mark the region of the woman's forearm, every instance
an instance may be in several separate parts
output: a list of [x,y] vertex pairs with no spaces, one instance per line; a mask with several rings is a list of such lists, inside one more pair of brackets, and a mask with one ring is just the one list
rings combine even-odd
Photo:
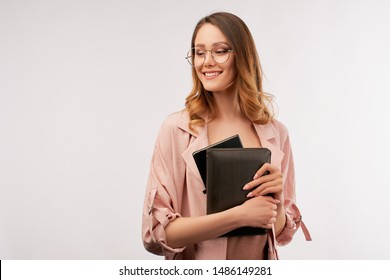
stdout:
[[[281,211],[277,210],[278,201],[269,196],[260,196],[249,199],[240,205],[221,212],[209,215],[196,217],[185,217],[177,218],[166,226],[165,230],[168,247],[179,248],[202,241],[215,238],[237,228],[244,226],[267,228],[271,228],[270,221],[275,221],[276,217],[277,228],[281,231],[284,227],[284,207]],[[283,215],[278,218],[278,214]]]
[[177,248],[202,241],[215,238],[241,226],[240,217],[237,207],[235,207],[225,211],[208,215],[196,217],[181,217],[168,224],[165,230],[168,245],[173,248]]
[[278,212],[275,224],[275,235],[278,236],[283,230],[285,226],[286,222],[286,216],[284,208],[281,204],[280,206],[278,206],[277,212]]

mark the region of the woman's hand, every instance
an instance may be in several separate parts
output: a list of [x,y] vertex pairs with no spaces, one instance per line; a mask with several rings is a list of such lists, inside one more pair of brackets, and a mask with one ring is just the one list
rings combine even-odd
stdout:
[[254,197],[247,200],[242,205],[238,206],[241,211],[239,215],[241,221],[243,226],[259,227],[264,228],[268,228],[268,229],[272,228],[272,224],[276,223],[277,215],[277,205],[279,201],[269,196],[257,196],[259,197]]
[[283,176],[279,168],[271,164],[265,163],[256,173],[252,181],[246,184],[243,188],[245,190],[250,190],[247,196],[252,198],[249,201],[259,197],[270,197],[266,195],[271,195],[278,202],[277,206],[275,219],[272,219],[272,221],[275,225],[275,234],[279,235],[284,228],[285,227],[286,219],[284,207],[283,184]]
[[[246,184],[243,188],[245,190],[252,190],[248,193],[247,197],[262,196],[272,194],[273,197],[283,203],[283,197],[282,193],[283,189],[283,176],[279,168],[272,164],[266,163],[258,170],[254,176],[252,181]],[[268,170],[269,174],[262,176],[265,172],[266,174]]]

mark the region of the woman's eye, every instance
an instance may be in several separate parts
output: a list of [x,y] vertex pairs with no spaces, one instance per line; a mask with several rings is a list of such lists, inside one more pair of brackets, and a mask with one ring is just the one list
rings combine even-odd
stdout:
[[195,53],[195,55],[200,56],[204,56],[205,55],[205,51],[201,50],[196,50]]
[[226,49],[219,49],[212,51],[217,55],[224,55],[225,54],[230,50]]

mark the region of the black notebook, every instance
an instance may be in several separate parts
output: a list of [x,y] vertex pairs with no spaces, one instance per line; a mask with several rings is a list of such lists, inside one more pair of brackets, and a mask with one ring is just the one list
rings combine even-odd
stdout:
[[[246,195],[251,191],[242,189],[245,184],[253,180],[253,177],[258,169],[265,163],[270,163],[271,157],[271,151],[266,148],[212,148],[207,150],[207,178],[206,182],[207,194],[207,214],[223,211],[243,203],[248,199]],[[245,227],[241,227],[225,234],[224,236],[251,235],[261,235],[266,233],[267,229],[261,228]]]
[[237,134],[218,142],[201,149],[196,151],[193,153],[193,157],[195,161],[205,186],[206,186],[206,176],[207,178],[206,169],[207,164],[206,155],[206,151],[211,148],[243,148],[240,138],[238,134]]

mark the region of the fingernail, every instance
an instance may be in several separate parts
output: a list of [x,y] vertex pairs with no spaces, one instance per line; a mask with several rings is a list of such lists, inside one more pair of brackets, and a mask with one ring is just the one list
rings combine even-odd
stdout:
[[253,195],[253,193],[251,192],[247,194],[247,197],[252,197]]
[[257,173],[256,173],[253,178],[253,180],[257,179],[259,177]]
[[278,205],[280,202],[280,200],[276,200],[278,199],[275,200]]
[[249,186],[248,185],[244,185],[243,190],[245,190],[249,189]]

